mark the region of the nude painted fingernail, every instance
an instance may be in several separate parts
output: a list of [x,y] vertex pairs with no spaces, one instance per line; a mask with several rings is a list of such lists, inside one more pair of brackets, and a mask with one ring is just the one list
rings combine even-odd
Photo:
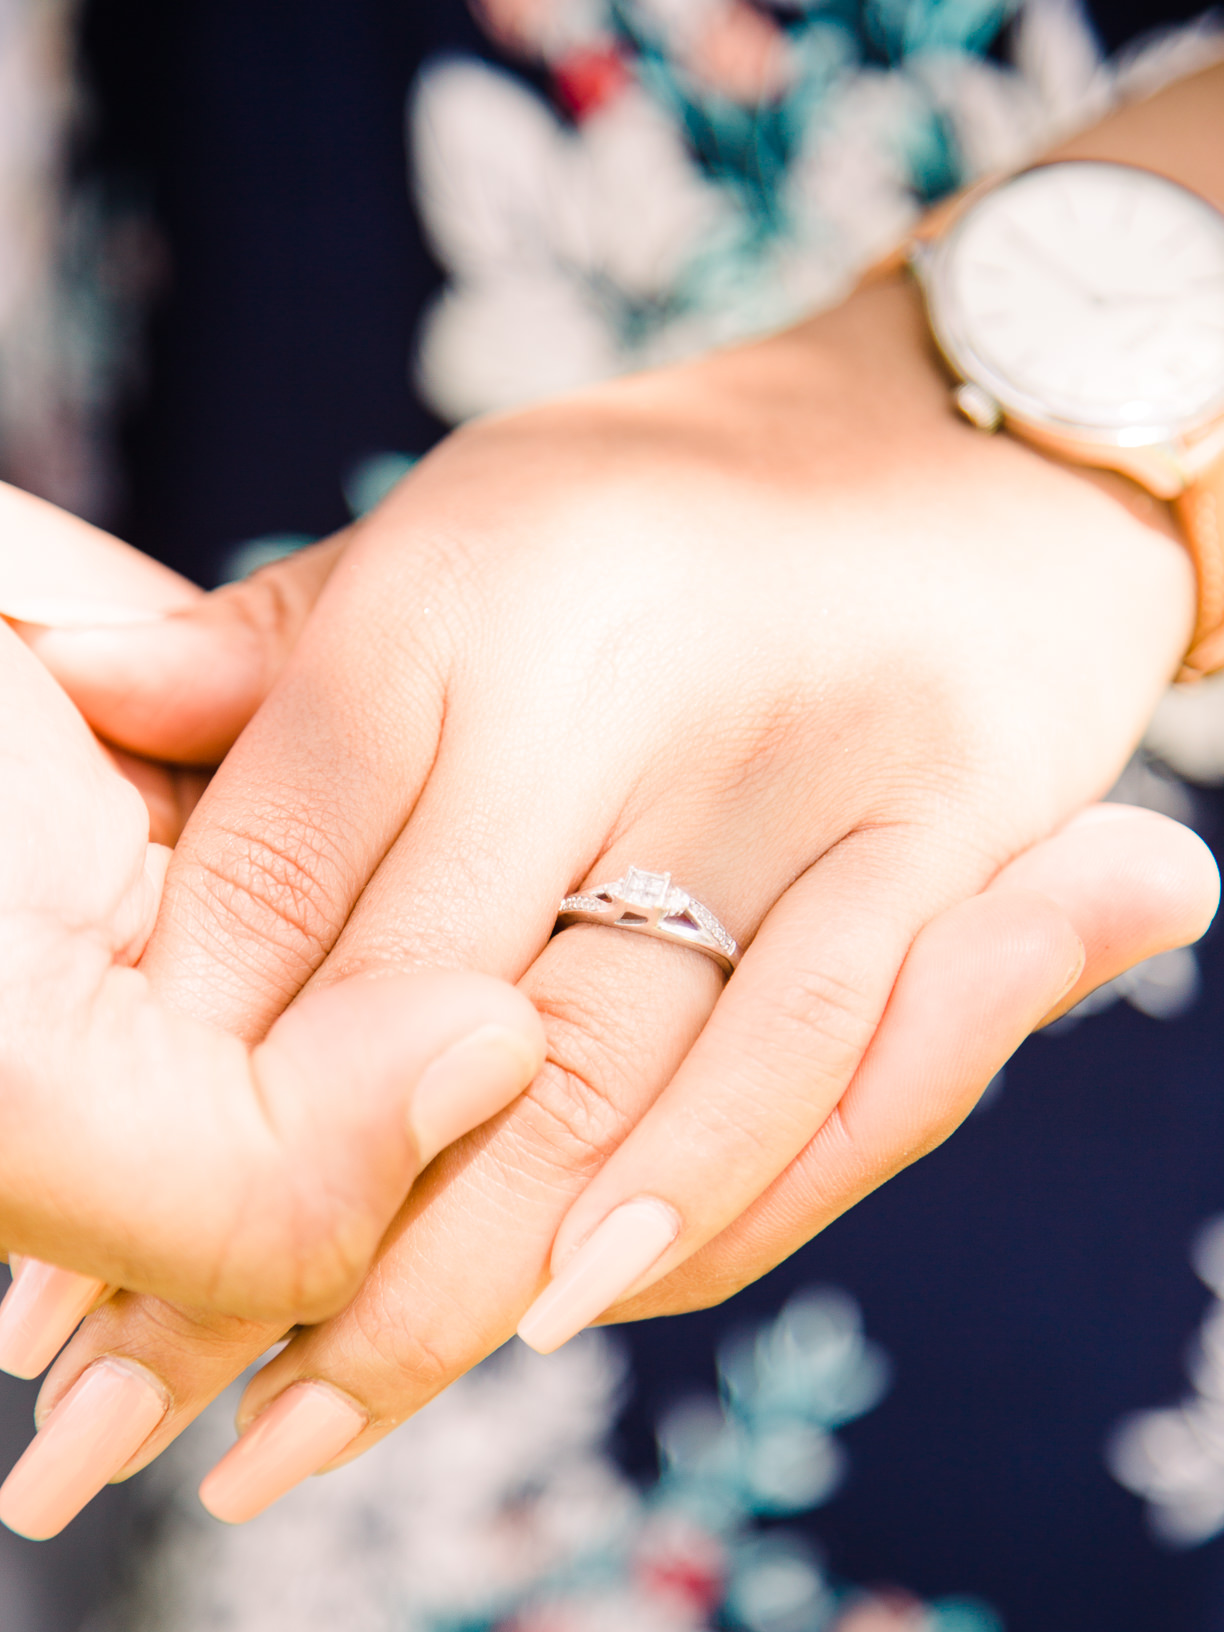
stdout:
[[621,1205],[606,1217],[529,1308],[518,1326],[518,1337],[540,1353],[551,1353],[587,1326],[645,1275],[675,1240],[681,1228],[680,1219],[670,1206],[653,1198],[641,1198]]
[[130,607],[119,604],[54,597],[34,597],[8,596],[0,605],[0,618],[56,630],[85,630],[103,628],[120,628],[162,622],[171,614],[167,611],[143,607]]
[[118,1359],[96,1361],[56,1406],[0,1489],[0,1522],[31,1540],[44,1540],[58,1534],[133,1457],[162,1420],[168,1408],[167,1398],[144,1372]]
[[527,1041],[514,1032],[499,1026],[486,1026],[451,1047],[428,1067],[417,1083],[408,1116],[423,1166],[452,1142],[503,1109],[530,1084],[541,1062]]
[[199,1488],[200,1501],[214,1517],[231,1524],[245,1523],[338,1456],[368,1425],[368,1417],[356,1404],[325,1384],[302,1383],[291,1386],[262,1412],[222,1460],[212,1469]]
[[21,1378],[34,1378],[45,1370],[107,1287],[105,1282],[24,1257],[0,1308],[0,1370]]

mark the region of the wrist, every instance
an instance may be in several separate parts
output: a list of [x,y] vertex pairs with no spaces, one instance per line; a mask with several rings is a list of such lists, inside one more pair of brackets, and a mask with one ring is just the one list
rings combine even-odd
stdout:
[[1133,165],[1157,173],[1201,195],[1224,212],[1224,62],[1169,85],[1151,97],[1125,104],[1098,124],[1073,137],[1046,156],[1050,159],[1093,159]]
[[[906,272],[864,284],[841,305],[751,349],[733,367],[754,367],[757,395],[773,380],[777,401],[789,405],[785,430],[776,411],[773,446],[795,445],[791,466],[819,506],[827,507],[830,492],[857,485],[881,515],[902,509],[899,494],[911,493],[914,519],[942,516],[955,526],[959,518],[993,513],[993,501],[1009,493],[1035,517],[1027,571],[1045,583],[1050,597],[1079,598],[1084,651],[1111,651],[1151,677],[1151,702],[1177,671],[1195,626],[1195,579],[1182,534],[1169,506],[1120,473],[1074,464],[1007,434],[989,435],[969,425],[952,406],[953,380],[931,337],[920,290]],[[1072,556],[1053,557],[1043,533],[1066,535],[1068,517],[1079,518],[1071,534]],[[981,560],[989,561],[997,544],[987,528],[977,542]],[[1126,633],[1115,639],[1110,620]]]

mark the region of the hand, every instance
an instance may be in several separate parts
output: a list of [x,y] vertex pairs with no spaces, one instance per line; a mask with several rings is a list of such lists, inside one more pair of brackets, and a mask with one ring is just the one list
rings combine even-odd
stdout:
[[[48,1316],[62,1338],[110,1285],[140,1287],[223,1312],[232,1337],[269,1318],[277,1327],[330,1312],[349,1298],[418,1170],[447,1142],[502,1106],[535,1074],[544,1050],[539,1021],[522,995],[488,977],[440,973],[343,984],[295,1008],[256,1049],[159,1003],[135,965],[152,927],[169,852],[148,842],[148,816],[139,794],[115,768],[69,700],[9,627],[0,622],[0,749],[5,791],[0,816],[0,1247],[20,1255],[17,1280],[0,1315],[0,1364],[26,1376],[46,1368],[59,1343],[45,1343]],[[129,617],[192,604],[199,592],[35,500],[0,486],[0,609],[64,621],[107,617],[109,603],[124,597]],[[165,1414],[168,1401],[153,1375],[113,1364],[91,1378],[87,1404],[108,1403],[108,1439],[77,1438],[69,1458],[78,1489],[90,1496],[113,1471],[106,1458],[135,1451]],[[26,1482],[24,1512],[54,1529],[69,1515]],[[64,580],[72,585],[71,606],[45,592]],[[47,1271],[46,1260],[83,1273]]]
[[[1215,870],[1196,839],[1147,816],[1039,842],[1112,781],[1179,658],[1193,618],[1189,568],[1155,505],[962,427],[950,415],[908,290],[886,285],[796,334],[462,434],[433,458],[327,562],[331,573],[296,644],[297,573],[319,576],[319,555],[271,569],[193,618],[119,637],[49,635],[38,648],[112,738],[147,751],[160,745],[148,694],[175,704],[196,688],[202,740],[215,752],[259,708],[194,814],[171,870],[164,913],[142,966],[168,1001],[256,1038],[294,996],[366,972],[454,963],[517,979],[545,1014],[550,1060],[527,1096],[435,1167],[394,1224],[375,1274],[347,1314],[295,1339],[252,1386],[244,1416],[276,1399],[211,1499],[238,1518],[325,1461],[312,1423],[336,1392],[351,1404],[354,1455],[505,1338],[556,1268],[527,1332],[543,1348],[604,1313],[656,1313],[714,1302],[764,1270],[950,1130],[1026,1030],[1132,960],[1199,934],[1215,909]],[[47,1380],[44,1415],[101,1354],[126,1354],[157,1371],[174,1406],[126,1472],[148,1459],[276,1333],[227,1346],[209,1318],[122,1296],[92,1318]],[[634,864],[669,869],[752,944],[724,995],[715,966],[687,950],[584,926],[549,938],[560,896]],[[628,1203],[619,1259],[596,1229]],[[223,672],[227,713],[199,702]],[[292,653],[267,696],[271,651]]]

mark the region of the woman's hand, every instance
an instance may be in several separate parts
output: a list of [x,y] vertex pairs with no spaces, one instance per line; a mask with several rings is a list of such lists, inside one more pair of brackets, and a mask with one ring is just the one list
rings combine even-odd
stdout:
[[[142,966],[165,1001],[256,1040],[295,996],[362,974],[457,964],[516,980],[545,1016],[549,1061],[521,1102],[434,1167],[391,1229],[376,1272],[348,1313],[295,1339],[252,1386],[244,1417],[276,1400],[210,1493],[216,1511],[242,1518],[333,1454],[314,1433],[332,1388],[354,1405],[354,1455],[505,1338],[542,1291],[525,1330],[543,1348],[600,1315],[697,1308],[744,1285],[949,1131],[1028,1029],[1131,961],[1199,934],[1215,909],[1215,869],[1194,837],[1147,816],[1041,841],[1114,780],[1179,659],[1192,623],[1191,571],[1161,511],[1124,486],[1065,469],[1006,439],[985,440],[951,417],[911,290],[885,284],[792,335],[463,433],[430,459],[346,544],[267,571],[197,616],[118,636],[47,634],[37,648],[112,739],[151,753],[195,711],[195,752],[216,754],[262,702],[193,816],[172,866],[163,914]],[[100,1355],[125,1354],[156,1370],[175,1403],[131,1472],[276,1335],[270,1328],[231,1345],[210,1319],[124,1295],[92,1317],[46,1383],[44,1415]],[[634,866],[669,871],[751,945],[725,994],[715,965],[687,949],[582,925],[550,938],[560,896]],[[323,591],[297,639],[303,577]]]
[[[148,811],[61,690],[8,625],[0,622],[0,751],[4,796],[0,804],[0,1248],[20,1256],[17,1280],[0,1315],[0,1364],[25,1376],[43,1370],[76,1320],[114,1284],[140,1288],[225,1313],[218,1326],[232,1342],[257,1320],[277,1326],[330,1313],[348,1300],[419,1169],[447,1142],[501,1107],[534,1075],[544,1051],[540,1023],[522,994],[485,976],[437,973],[343,984],[296,1007],[253,1048],[158,1001],[136,964],[152,929],[169,852],[148,842]],[[103,619],[119,600],[131,615],[190,605],[197,595],[169,574],[38,502],[0,487],[0,610],[28,618]],[[0,1515],[19,1510],[30,1533],[52,1533],[111,1476],[165,1416],[170,1402],[154,1373],[117,1360],[94,1375],[78,1408],[96,1425],[99,1400],[108,1406],[102,1434],[83,1429],[50,1451],[60,1479],[9,1482]],[[47,1271],[47,1261],[82,1272]],[[64,1509],[64,1475],[74,1494]]]

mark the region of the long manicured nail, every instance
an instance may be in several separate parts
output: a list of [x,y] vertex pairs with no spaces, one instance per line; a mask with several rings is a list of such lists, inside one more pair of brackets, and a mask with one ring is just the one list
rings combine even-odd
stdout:
[[529,1084],[539,1068],[540,1060],[525,1039],[507,1028],[490,1024],[452,1046],[428,1067],[416,1085],[409,1112],[410,1124],[423,1166],[451,1143],[510,1104]]
[[245,1523],[338,1456],[368,1425],[368,1416],[353,1402],[323,1383],[300,1383],[291,1386],[257,1417],[250,1427],[202,1482],[199,1492],[201,1502],[214,1517],[231,1524]]
[[8,596],[0,600],[0,618],[48,628],[64,630],[127,627],[164,621],[170,614],[166,611],[59,597]]
[[58,1534],[105,1485],[130,1461],[165,1416],[169,1402],[143,1371],[114,1358],[95,1362],[56,1406],[0,1489],[0,1522],[29,1539],[44,1540]]
[[621,1205],[603,1220],[530,1307],[518,1325],[518,1336],[539,1353],[551,1353],[587,1326],[645,1275],[675,1240],[681,1228],[680,1218],[670,1206],[654,1198],[640,1198]]
[[107,1287],[105,1282],[27,1258],[21,1260],[12,1285],[0,1305],[0,1370],[21,1378],[33,1378],[45,1370]]

